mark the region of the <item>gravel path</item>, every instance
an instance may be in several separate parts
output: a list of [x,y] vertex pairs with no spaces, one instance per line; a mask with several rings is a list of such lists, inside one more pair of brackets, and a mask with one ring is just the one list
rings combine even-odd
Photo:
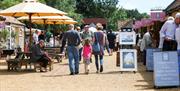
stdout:
[[94,61],[94,59],[93,58],[93,63],[91,65],[90,74],[85,76],[84,71],[84,66],[81,62],[80,67],[80,74],[78,75],[70,76],[69,74],[69,70],[68,66],[67,59],[63,59],[63,63],[55,63],[54,65],[54,69],[50,72],[42,73],[24,70],[20,72],[8,72],[6,71],[7,67],[4,61],[5,60],[0,60],[0,91],[180,91],[180,88],[158,89],[153,89],[153,76],[152,72],[147,72],[146,73],[145,68],[140,62],[138,65],[138,72],[134,74],[133,72],[124,72],[122,75],[119,71],[119,69],[120,68],[116,67],[116,57],[115,52],[113,56],[109,56],[105,55],[104,60],[104,72],[99,74],[94,73],[96,72]]

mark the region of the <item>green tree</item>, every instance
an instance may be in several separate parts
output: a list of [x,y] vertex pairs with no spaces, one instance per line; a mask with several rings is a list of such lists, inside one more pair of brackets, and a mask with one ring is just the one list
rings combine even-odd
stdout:
[[83,16],[82,15],[75,12],[75,6],[76,8],[75,3],[76,3],[75,0],[57,0],[55,7],[56,8],[65,12],[69,14],[66,15],[69,16],[80,23],[81,20]]
[[117,30],[117,26],[118,27],[117,23],[119,20],[123,20],[127,19],[127,14],[125,9],[121,8],[117,9],[113,14],[112,17],[109,18],[108,25],[109,30],[110,29]]
[[[75,12],[75,6],[76,8],[75,4],[76,6],[75,2],[76,4],[75,0],[44,0],[46,4],[50,6],[60,10],[69,14],[66,15],[69,16],[75,20],[80,24],[81,23],[81,19],[84,17],[82,15]],[[66,26],[64,25],[56,25],[55,27],[57,30],[61,29],[59,30],[65,30],[66,28]],[[52,30],[54,28],[54,24],[53,26],[51,26],[50,30]]]
[[149,18],[150,17],[147,13],[143,13],[141,14],[142,18]]
[[148,18],[149,17],[146,13],[140,14],[138,10],[137,9],[133,9],[131,10],[126,10],[127,14],[127,17],[130,18],[134,18],[138,20],[142,19],[143,18]]
[[94,13],[97,13],[92,11],[96,11],[95,8],[96,10],[96,6],[94,0],[76,0],[76,12],[81,14],[85,17],[93,17],[93,15],[97,15]]
[[76,0],[76,12],[81,13],[84,17],[89,18],[95,17],[98,18],[105,18],[108,22],[108,28],[114,29],[114,31],[116,27],[117,29],[117,23],[116,23],[118,19],[122,19],[126,17],[126,12],[125,12],[121,9],[119,9],[115,6],[118,4],[118,0]]
[[81,13],[84,17],[95,17],[106,18],[110,17],[115,10],[116,10],[116,6],[118,2],[118,0],[76,0],[76,11],[77,13]]
[[5,9],[16,4],[20,3],[22,0],[1,0],[0,3],[1,8],[0,6],[0,8],[3,9]]

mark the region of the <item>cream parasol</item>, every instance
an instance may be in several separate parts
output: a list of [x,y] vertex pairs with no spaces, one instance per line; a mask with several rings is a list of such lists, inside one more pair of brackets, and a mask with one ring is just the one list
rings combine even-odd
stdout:
[[[30,25],[30,37],[31,35],[31,17],[34,16],[56,16],[60,15],[61,16],[66,14],[68,14],[64,12],[59,10],[46,5],[41,3],[37,2],[37,0],[23,0],[23,2],[13,6],[4,10],[0,11],[0,15],[8,16],[12,16],[16,17],[25,16],[29,17]],[[30,44],[31,42],[31,36],[30,38]]]

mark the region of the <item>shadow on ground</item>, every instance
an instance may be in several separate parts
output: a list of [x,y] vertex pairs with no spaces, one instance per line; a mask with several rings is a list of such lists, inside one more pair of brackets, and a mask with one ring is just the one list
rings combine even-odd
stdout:
[[20,75],[27,74],[38,73],[33,70],[24,70],[24,69],[20,71],[9,71],[6,69],[0,69],[0,75]]
[[142,88],[137,90],[143,90],[144,91],[148,90],[161,91],[180,91],[180,88],[176,87],[166,87],[155,89],[154,87],[153,72],[148,72],[147,73],[146,68],[143,64],[144,63],[139,63],[138,66],[138,71],[144,79],[145,80],[137,80],[137,83],[145,82],[148,84],[139,85],[135,85],[135,87],[140,87]]

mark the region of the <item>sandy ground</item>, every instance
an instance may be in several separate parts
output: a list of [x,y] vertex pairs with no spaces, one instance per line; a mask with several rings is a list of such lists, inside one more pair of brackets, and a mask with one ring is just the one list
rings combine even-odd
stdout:
[[153,73],[151,72],[147,72],[146,73],[145,68],[140,62],[138,65],[138,72],[134,74],[133,72],[124,72],[122,75],[119,71],[119,67],[116,67],[116,57],[115,52],[113,56],[109,56],[105,55],[104,60],[104,72],[100,74],[94,73],[96,72],[94,60],[91,66],[90,74],[85,76],[84,71],[84,66],[81,62],[80,67],[80,74],[78,75],[70,76],[69,73],[69,68],[67,63],[67,59],[63,59],[63,63],[55,63],[54,65],[54,69],[50,72],[43,73],[30,71],[28,70],[24,70],[20,72],[9,72],[8,73],[6,64],[4,60],[0,60],[0,91],[180,91],[180,88],[170,88],[154,89],[153,86]]

